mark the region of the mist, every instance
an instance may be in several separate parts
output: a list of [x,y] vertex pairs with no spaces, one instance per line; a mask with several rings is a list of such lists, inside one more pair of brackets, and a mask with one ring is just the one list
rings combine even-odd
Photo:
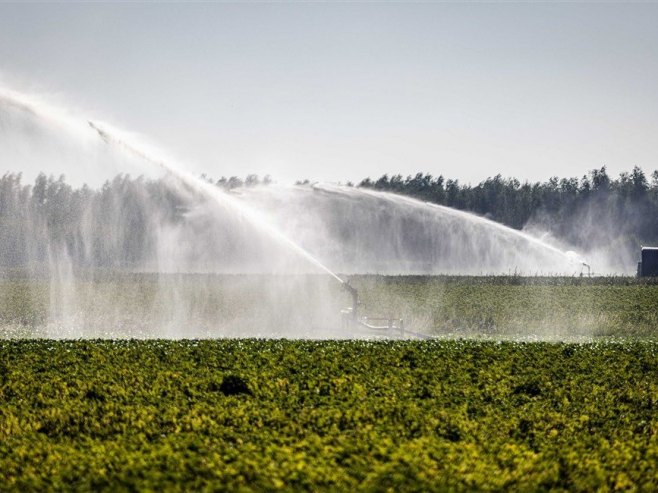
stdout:
[[[11,142],[1,152],[18,169],[43,164],[45,170],[72,162],[104,173],[120,170],[99,187],[73,186],[63,177],[39,175],[33,185],[24,183],[19,173],[6,173],[0,181],[2,210],[0,262],[4,277],[35,306],[9,321],[12,333],[52,337],[351,337],[341,324],[340,309],[350,302],[341,285],[350,276],[369,274],[400,275],[557,275],[578,276],[591,271],[587,248],[576,250],[534,223],[522,232],[474,214],[385,192],[328,184],[244,187],[227,191],[206,180],[191,175],[164,153],[128,132],[31,100],[5,94],[0,100],[3,141]],[[596,251],[595,273],[611,273],[624,264],[606,257],[606,252]],[[430,328],[419,314],[408,316],[425,329]],[[129,170],[139,170],[137,178],[124,173]],[[23,276],[37,281],[27,284]]]

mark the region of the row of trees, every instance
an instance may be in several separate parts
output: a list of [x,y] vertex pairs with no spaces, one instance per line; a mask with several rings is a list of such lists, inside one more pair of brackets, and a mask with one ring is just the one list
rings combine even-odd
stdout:
[[225,190],[230,190],[245,187],[253,187],[261,185],[269,185],[272,183],[272,179],[270,175],[266,175],[261,179],[257,174],[249,174],[243,179],[236,176],[232,176],[228,178],[224,176],[216,180],[214,180],[205,174],[201,174],[201,178],[209,183],[213,184]]
[[93,189],[85,185],[79,188],[72,188],[61,175],[58,179],[40,174],[33,185],[22,184],[21,175],[8,173],[0,178],[0,267],[11,268],[33,267],[41,270],[48,265],[114,268],[138,265],[148,256],[152,254],[156,231],[161,224],[181,221],[185,206],[184,196],[162,180],[155,181],[121,175],[106,183],[99,189]]
[[[23,184],[20,174],[8,174],[0,177],[0,267],[52,264],[53,258],[63,252],[76,266],[113,268],[141,265],[152,256],[163,230],[186,223],[186,213],[200,199],[174,179],[150,180],[119,175],[96,190],[86,186],[73,188],[63,179],[39,175],[33,184]],[[627,252],[642,244],[658,243],[658,171],[648,177],[637,167],[612,179],[604,167],[593,171],[581,178],[553,178],[545,182],[524,183],[498,175],[475,185],[462,185],[458,181],[421,173],[407,177],[385,175],[375,180],[365,179],[357,186],[406,195],[425,201],[474,212],[517,229],[537,227],[572,245],[587,249],[597,245],[624,244]],[[270,184],[272,179],[251,175],[243,179],[232,177],[208,181],[223,189]]]
[[514,178],[503,178],[500,174],[473,185],[463,185],[457,180],[421,173],[404,178],[400,175],[384,175],[375,180],[367,178],[358,183],[360,187],[406,195],[430,202],[476,213],[517,229],[532,226],[540,227],[573,244],[584,246],[599,241],[609,241],[623,237],[628,241],[641,242],[656,242],[658,238],[658,171],[654,171],[648,179],[640,167],[635,167],[629,172],[623,172],[616,178],[610,178],[606,167],[591,171],[581,178],[562,178],[554,177],[545,182],[521,182]]
[[[56,177],[40,174],[32,185],[23,183],[21,174],[7,173],[0,177],[0,268],[32,268],[40,272],[55,268],[117,269],[148,268],[158,259],[159,249],[172,240],[172,233],[184,231],[180,236],[208,242],[208,236],[195,230],[200,227],[187,214],[205,199],[173,177],[165,177],[157,180],[119,175],[96,189],[84,185],[76,189],[66,182],[64,176]],[[215,180],[203,176],[206,181],[226,190],[270,184],[270,176],[260,178],[254,174],[244,178],[232,177]]]

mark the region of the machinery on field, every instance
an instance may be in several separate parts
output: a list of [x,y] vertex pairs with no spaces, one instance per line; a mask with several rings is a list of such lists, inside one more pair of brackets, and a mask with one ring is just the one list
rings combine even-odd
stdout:
[[361,335],[368,335],[373,337],[392,338],[412,338],[427,339],[432,338],[427,335],[411,331],[405,329],[404,320],[400,318],[388,317],[377,317],[359,316],[359,306],[361,305],[357,289],[348,281],[344,281],[342,285],[345,290],[350,294],[352,301],[352,306],[341,310],[341,317],[343,330],[353,332],[357,332]]

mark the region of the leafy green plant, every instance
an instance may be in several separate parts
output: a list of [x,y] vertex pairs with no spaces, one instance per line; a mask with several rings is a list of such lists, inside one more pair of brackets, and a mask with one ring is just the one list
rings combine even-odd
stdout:
[[657,343],[649,342],[570,344],[482,342],[464,340],[412,342],[240,340],[192,341],[28,341],[0,341],[0,480],[5,490],[65,489],[164,490],[232,489],[237,490],[438,490],[649,489],[657,482],[655,465],[658,454],[658,383]]

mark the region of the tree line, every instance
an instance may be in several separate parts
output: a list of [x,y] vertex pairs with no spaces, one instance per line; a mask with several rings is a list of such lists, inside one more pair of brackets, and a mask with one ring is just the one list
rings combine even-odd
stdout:
[[386,174],[375,180],[367,178],[358,183],[359,187],[405,195],[429,202],[476,213],[516,229],[521,229],[530,225],[549,231],[557,237],[577,246],[591,246],[597,242],[621,241],[633,244],[658,242],[658,171],[654,171],[648,179],[641,168],[635,167],[629,172],[621,172],[617,178],[610,177],[605,167],[593,170],[580,178],[562,178],[554,177],[544,182],[521,182],[514,178],[504,178],[500,175],[488,178],[476,185],[462,184],[457,180],[420,172],[414,176],[390,175]]
[[21,174],[6,173],[0,179],[0,268],[33,268],[39,272],[50,267],[116,268],[133,267],[140,264],[152,252],[158,228],[165,223],[173,224],[182,221],[186,203],[182,194],[163,180],[150,180],[122,175],[104,183],[98,190],[84,185],[76,189],[67,184],[63,175],[57,178],[40,174],[32,185],[23,183]]
[[[186,214],[201,198],[171,177],[152,179],[119,175],[96,189],[84,185],[75,189],[62,177],[39,175],[32,185],[23,183],[21,174],[7,173],[0,177],[0,268],[53,265],[61,254],[74,265],[92,268],[130,268],[141,265],[153,256],[163,229],[187,225]],[[612,179],[603,166],[580,178],[552,178],[547,181],[531,183],[497,175],[474,185],[462,184],[457,180],[421,173],[404,178],[400,175],[385,175],[375,180],[366,178],[356,186],[410,196],[421,200],[476,213],[517,229],[536,227],[576,247],[591,248],[596,245],[630,248],[658,242],[658,171],[648,177],[637,167]],[[273,183],[271,178],[251,175],[244,178],[234,177],[205,180],[227,190]]]
[[[198,226],[187,214],[206,199],[171,175],[156,180],[120,174],[96,189],[85,185],[75,188],[68,183],[63,175],[56,177],[39,174],[33,184],[24,183],[20,173],[6,173],[0,177],[0,269],[33,269],[35,273],[44,273],[63,268],[100,269],[149,269],[158,257],[158,247],[170,239],[164,235],[173,231],[188,231],[187,236],[208,241],[207,235],[199,234]],[[238,188],[272,184],[270,176],[223,177],[214,180],[204,175],[202,179],[226,191]]]

